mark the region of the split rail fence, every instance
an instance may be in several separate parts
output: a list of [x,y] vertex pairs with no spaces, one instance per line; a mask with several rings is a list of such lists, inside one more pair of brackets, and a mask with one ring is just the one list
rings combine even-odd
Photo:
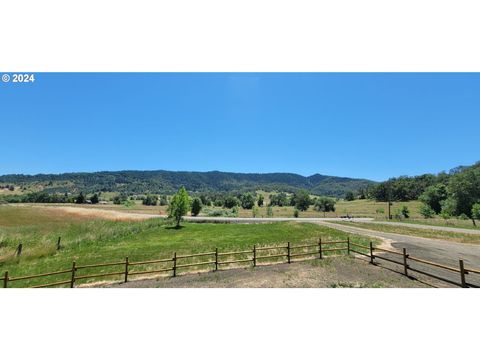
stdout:
[[[289,241],[286,245],[277,245],[258,247],[254,245],[252,249],[227,252],[219,252],[217,248],[212,252],[178,255],[175,251],[171,257],[153,260],[131,262],[127,256],[124,261],[85,265],[79,265],[74,261],[69,269],[41,274],[13,277],[6,271],[3,277],[3,287],[7,288],[10,283],[15,282],[62,275],[66,276],[64,280],[38,284],[29,287],[40,288],[60,286],[68,286],[72,288],[82,280],[116,276],[120,276],[124,282],[128,282],[132,277],[151,274],[170,273],[172,277],[176,277],[181,269],[209,267],[215,272],[225,265],[240,264],[247,264],[247,266],[270,265],[263,260],[277,259],[276,263],[290,263],[294,260],[301,260],[322,259],[326,254],[346,251],[346,254],[355,253],[370,258],[370,263],[375,265],[375,259],[379,259],[394,263],[403,267],[403,274],[411,278],[408,272],[413,271],[461,287],[480,287],[467,281],[466,274],[480,274],[480,269],[466,268],[463,260],[459,260],[459,267],[456,268],[411,256],[405,249],[401,252],[375,247],[372,242],[367,246],[346,240],[330,241],[324,241],[320,238],[316,243],[292,245]],[[459,275],[459,282],[436,275],[420,269],[412,267],[411,262],[420,263],[424,265],[449,271]],[[85,269],[108,268],[113,266],[117,270],[93,274],[81,274]],[[375,254],[375,252],[386,253],[401,257],[397,260],[391,259],[382,255]],[[169,266],[155,269],[138,269],[142,266],[160,265]],[[185,263],[185,259],[194,259],[193,263]],[[368,250],[368,254],[359,250]],[[233,258],[239,256],[244,258]]]
[[[409,272],[414,272],[457,286],[465,288],[478,288],[480,286],[467,281],[466,275],[471,274],[480,274],[480,269],[468,268],[465,265],[464,260],[459,259],[459,263],[458,268],[451,266],[415,257],[407,253],[407,249],[403,247],[402,251],[403,252],[376,247],[375,247],[371,241],[368,247],[363,245],[354,243],[350,244],[354,247],[350,249],[351,252],[362,255],[369,258],[372,265],[375,265],[375,259],[379,259],[399,265],[403,268],[403,274],[408,277],[412,278]],[[421,264],[432,269],[440,269],[452,274],[457,274],[459,282],[457,281],[421,269],[417,267],[413,267],[413,263],[417,264]],[[393,255],[397,259],[393,259],[382,255],[375,254],[375,252],[379,252]],[[357,249],[367,250],[369,252],[367,253],[359,251]]]

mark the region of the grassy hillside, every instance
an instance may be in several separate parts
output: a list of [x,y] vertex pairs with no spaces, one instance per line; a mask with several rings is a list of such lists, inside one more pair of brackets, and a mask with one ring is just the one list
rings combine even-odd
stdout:
[[[218,247],[219,251],[229,251],[237,249],[251,249],[254,244],[258,245],[312,242],[320,236],[325,239],[346,239],[347,233],[311,224],[289,223],[254,224],[201,224],[187,223],[182,229],[174,229],[162,219],[133,222],[120,222],[90,219],[69,214],[55,208],[0,206],[0,275],[8,270],[11,277],[68,269],[74,260],[80,265],[96,263],[122,261],[127,255],[131,261],[137,261],[170,257],[175,250],[178,254],[211,251]],[[38,280],[34,279],[10,284],[14,286],[27,286],[38,284]],[[116,271],[109,268],[83,270],[82,275],[100,272]],[[14,255],[15,249],[20,241],[23,245],[23,253],[19,258]],[[62,239],[62,248],[58,252],[55,245],[59,235]],[[65,279],[65,275],[52,276],[51,281],[60,281]],[[367,240],[363,237],[353,236],[357,241],[367,244]],[[146,265],[138,269],[149,269],[153,267]]]
[[0,184],[12,184],[30,191],[37,191],[42,190],[61,193],[69,192],[76,193],[82,191],[86,193],[100,192],[117,192],[141,194],[148,193],[173,193],[183,184],[189,191],[197,192],[214,191],[253,191],[258,190],[275,191],[295,191],[302,188],[319,195],[342,196],[348,191],[354,191],[374,183],[369,180],[327,176],[317,174],[307,177],[296,174],[286,173],[251,174],[221,172],[217,171],[207,172],[161,171],[119,171],[109,172],[52,174],[26,175],[6,175],[0,176]]

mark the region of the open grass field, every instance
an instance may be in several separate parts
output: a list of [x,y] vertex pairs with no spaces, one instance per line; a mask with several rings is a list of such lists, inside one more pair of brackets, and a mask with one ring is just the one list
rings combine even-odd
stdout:
[[[336,211],[324,214],[315,210],[311,205],[308,210],[299,213],[299,217],[331,217],[336,217],[349,215],[356,217],[369,217],[385,220],[388,212],[388,203],[384,202],[377,202],[370,200],[359,200],[349,201],[339,200],[336,205]],[[134,205],[130,206],[107,204],[86,205],[68,204],[41,204],[41,206],[49,206],[54,207],[69,206],[82,207],[109,210],[150,214],[167,214],[167,206],[150,206],[142,205],[140,201],[136,201]],[[422,218],[419,212],[421,203],[418,201],[412,201],[408,202],[395,202],[392,206],[392,215],[404,206],[409,207],[411,219],[418,219]],[[273,217],[293,217],[294,207],[292,206],[278,207],[276,206],[272,208],[273,212]],[[252,217],[252,210],[239,208],[238,217]],[[267,217],[267,206],[258,208],[259,212],[258,217]],[[209,207],[213,209],[221,210],[221,207]],[[384,213],[376,211],[380,209],[383,209]]]
[[[142,221],[121,221],[101,220],[85,216],[80,216],[62,211],[61,208],[47,207],[2,205],[0,209],[0,274],[8,270],[11,277],[43,273],[69,269],[74,259],[78,265],[122,261],[128,255],[130,261],[138,261],[170,257],[175,250],[179,254],[187,254],[211,251],[218,247],[220,252],[251,249],[254,245],[285,244],[289,241],[294,244],[316,241],[320,235],[324,240],[333,239],[344,240],[348,236],[344,232],[312,224],[301,223],[239,224],[205,224],[185,223],[181,229],[176,229],[163,219],[153,219]],[[39,280],[33,279],[10,284],[14,286],[30,286],[38,284]],[[352,240],[367,244],[370,239],[360,236],[351,236]],[[23,244],[23,251],[20,257],[13,255],[19,242]],[[51,282],[65,280],[65,275],[51,276]],[[58,236],[62,238],[60,251],[55,248]],[[84,275],[100,271],[85,269]],[[147,264],[139,270],[151,269]],[[117,271],[105,267],[104,272]]]
[[390,233],[400,234],[426,238],[444,240],[462,243],[480,244],[480,236],[478,235],[436,230],[430,229],[411,228],[397,225],[393,222],[392,224],[383,224],[352,222],[344,223],[335,221],[335,223],[356,227]]

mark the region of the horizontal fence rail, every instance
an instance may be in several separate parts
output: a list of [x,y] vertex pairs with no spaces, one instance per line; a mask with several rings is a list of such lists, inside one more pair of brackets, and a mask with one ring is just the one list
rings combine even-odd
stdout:
[[[177,255],[176,251],[171,257],[141,261],[130,262],[127,256],[124,261],[79,265],[73,262],[71,268],[47,273],[14,277],[10,277],[9,272],[5,272],[3,279],[3,287],[7,288],[10,282],[48,277],[58,275],[67,275],[68,279],[30,286],[34,288],[52,287],[63,285],[69,285],[72,289],[80,280],[122,276],[124,282],[128,282],[128,278],[132,276],[170,272],[171,276],[175,277],[179,269],[198,268],[212,268],[215,272],[222,266],[234,264],[245,264],[254,266],[272,264],[272,262],[266,263],[262,260],[270,259],[275,263],[283,262],[285,258],[289,264],[293,258],[303,258],[298,261],[308,260],[312,257],[322,259],[324,252],[350,251],[350,239],[338,241],[322,241],[320,237],[316,243],[291,245],[290,241],[285,245],[270,245],[259,247],[255,245],[249,250],[244,250],[221,252],[217,250],[210,252]],[[106,272],[100,272],[93,274],[81,274],[85,270],[97,269],[98,268],[111,268]],[[166,267],[154,269],[138,269],[139,266],[152,265],[167,263]],[[347,247],[337,248],[329,248],[335,244],[347,244]],[[191,259],[193,262],[182,263]],[[236,256],[245,258],[231,258]]]
[[[374,247],[371,241],[369,247],[351,242],[350,245],[365,250],[369,250],[369,253],[365,253],[354,249],[349,250],[353,252],[364,256],[370,258],[370,263],[375,264],[375,259],[379,259],[402,266],[404,274],[409,277],[409,271],[417,272],[421,274],[447,283],[465,288],[470,287],[478,288],[479,286],[466,281],[466,275],[470,273],[480,274],[480,270],[474,269],[466,268],[462,259],[459,260],[459,267],[457,268],[451,266],[412,256],[408,254],[406,248],[402,248],[402,252],[378,247]],[[460,275],[460,282],[455,281],[417,268],[413,268],[408,262],[411,261],[432,267],[437,269],[441,269],[447,271]],[[401,257],[402,258],[397,260],[376,254],[375,251],[390,254]]]
[[[463,260],[459,260],[459,268],[411,256],[403,247],[402,252],[373,246],[372,242],[367,246],[350,241],[349,236],[346,240],[323,241],[320,237],[316,243],[291,245],[290,241],[285,245],[269,245],[261,247],[254,245],[252,249],[235,251],[219,252],[218,248],[210,252],[177,255],[175,251],[173,256],[159,259],[130,262],[128,256],[122,261],[94,264],[77,265],[74,261],[71,268],[47,273],[10,277],[9,272],[5,272],[3,278],[3,287],[7,288],[10,282],[22,281],[61,275],[67,275],[67,279],[47,282],[43,284],[36,284],[31,288],[42,288],[69,285],[72,289],[78,281],[89,279],[122,276],[124,282],[128,282],[130,276],[166,273],[171,273],[171,277],[177,277],[178,269],[199,268],[216,271],[222,266],[234,264],[244,264],[251,266],[266,265],[283,262],[291,263],[292,259],[299,261],[314,259],[322,259],[325,253],[340,252],[354,253],[369,258],[371,264],[375,264],[375,258],[402,266],[404,275],[410,277],[409,272],[413,271],[460,287],[480,287],[467,281],[467,274],[480,274],[480,269],[466,267]],[[412,267],[412,262],[454,273],[460,276],[459,282],[431,273],[422,269]],[[108,272],[101,272],[94,274],[80,274],[84,270],[109,267]],[[137,267],[148,265],[161,265],[165,267],[153,269]],[[378,254],[379,252],[399,257],[394,259]],[[331,247],[342,243],[346,246]],[[265,264],[266,259],[273,261]],[[185,262],[189,260],[194,262]]]

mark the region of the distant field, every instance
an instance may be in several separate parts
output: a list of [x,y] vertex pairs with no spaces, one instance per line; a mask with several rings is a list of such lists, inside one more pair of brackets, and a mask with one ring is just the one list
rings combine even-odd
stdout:
[[[255,244],[260,245],[285,243],[290,240],[293,244],[316,240],[320,235],[324,239],[346,239],[347,233],[313,224],[301,223],[242,224],[202,224],[186,223],[182,229],[174,229],[162,219],[154,219],[143,221],[114,221],[100,220],[66,213],[57,208],[43,208],[32,206],[13,206],[5,205],[0,207],[0,274],[8,270],[11,276],[17,276],[68,269],[74,259],[79,264],[86,264],[117,261],[121,261],[127,256],[133,261],[170,257],[174,251],[185,254],[197,252],[211,251],[217,247],[222,251],[241,249],[250,249]],[[16,247],[20,241],[23,245],[23,253],[19,258],[13,255]],[[27,286],[37,284],[36,279],[21,283],[11,283],[15,286]],[[367,244],[368,238],[360,236],[350,236],[356,241]],[[60,235],[62,239],[62,249],[58,252],[55,247],[56,241]]]
[[[342,200],[337,202],[335,212],[326,213],[325,217],[337,217],[349,215],[356,217],[370,217],[378,219],[386,219],[388,212],[388,204],[384,202],[377,202],[369,200],[364,200],[344,201]],[[123,205],[106,204],[102,205],[98,204],[94,205],[60,204],[41,204],[41,206],[49,206],[53,207],[62,206],[73,206],[130,212],[150,214],[167,214],[167,206],[148,206],[142,205],[140,201],[136,201],[134,206],[127,207]],[[410,211],[410,215],[412,219],[417,219],[421,218],[419,211],[420,201],[412,201],[410,202],[397,202],[392,205],[392,215],[397,209],[401,209],[404,205],[408,207]],[[294,206],[276,207],[272,208],[274,217],[293,217],[294,210]],[[299,213],[299,217],[324,217],[323,212],[319,212],[314,210],[313,206],[310,206],[308,210]],[[252,217],[253,211],[240,208],[238,217]],[[267,207],[263,206],[258,209],[259,213],[258,217],[267,217]],[[377,213],[378,209],[383,209],[384,213]],[[220,207],[210,207],[213,209],[223,209]]]

